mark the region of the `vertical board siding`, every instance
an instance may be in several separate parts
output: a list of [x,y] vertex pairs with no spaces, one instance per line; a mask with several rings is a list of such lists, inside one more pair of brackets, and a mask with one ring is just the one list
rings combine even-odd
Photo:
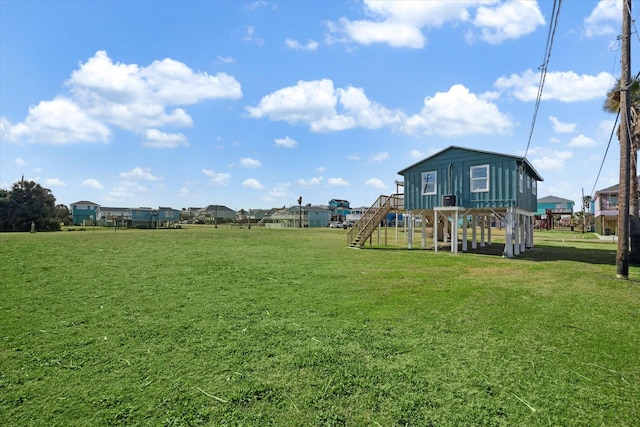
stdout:
[[[454,147],[435,155],[404,170],[405,208],[411,210],[433,209],[442,205],[442,196],[451,194],[456,196],[458,206],[463,206],[469,208],[502,208],[515,206],[530,212],[536,212],[537,196],[532,193],[532,187],[526,188],[526,176],[535,179],[535,174],[526,165],[524,171],[525,178],[523,194],[519,192],[519,161],[514,157],[463,149]],[[471,193],[470,166],[489,164],[489,192]],[[437,171],[437,194],[422,196],[422,172]]]

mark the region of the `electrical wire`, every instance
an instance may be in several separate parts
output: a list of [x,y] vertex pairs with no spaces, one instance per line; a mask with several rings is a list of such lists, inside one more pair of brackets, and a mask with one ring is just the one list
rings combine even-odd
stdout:
[[620,114],[620,113],[619,109],[616,117],[609,139],[599,170],[595,180],[594,185],[590,194],[591,194],[592,201],[595,193],[595,189],[605,161],[611,142],[613,138]]
[[[619,117],[619,109],[614,123],[613,123],[611,134],[599,169],[595,182],[594,180],[593,188],[589,196],[593,199],[595,194],[595,189],[598,183],[599,177],[601,173],[604,163],[606,160],[611,141],[616,128]],[[619,46],[615,51],[615,53],[610,74],[612,77],[612,81],[610,85],[611,91],[613,88],[615,83],[613,82],[614,78],[613,77],[616,72],[617,65],[619,64],[618,57],[617,53],[621,50]],[[607,112],[603,107],[603,117],[602,121],[604,122],[604,116]]]
[[[604,163],[606,159],[613,135],[617,126],[620,113],[619,109],[617,115],[612,128],[611,134],[605,151],[603,158],[590,195],[592,199],[595,195],[595,189],[597,185]],[[631,25],[634,30],[633,32],[640,43],[640,35],[636,26],[636,20],[635,18],[631,20]],[[639,81],[640,77],[640,73],[639,71],[634,80],[635,81]],[[627,127],[628,133],[630,128],[629,123]],[[614,64],[616,63],[617,55],[614,60]],[[631,14],[630,9],[627,13]],[[613,75],[613,71],[611,74]]]
[[527,146],[525,151],[524,158],[526,158],[531,142],[534,129],[541,100],[550,57],[556,30],[561,6],[562,0],[554,0],[552,12],[545,50],[545,54],[543,64],[538,68],[541,70],[540,79],[534,110],[531,126],[528,138]]
[[[593,199],[595,195],[595,189],[597,185],[603,166],[607,156],[613,136],[617,126],[620,115],[620,109],[618,106],[618,111],[612,129],[607,146],[597,175],[590,195],[591,199]],[[629,115],[626,115],[627,128],[627,132],[630,142],[632,139],[631,128],[631,124],[629,120]],[[631,19],[631,26],[634,28],[633,35],[634,33],[640,42],[640,36],[638,32],[637,28],[635,24],[635,19]],[[638,72],[632,82],[638,82],[640,78],[640,72]],[[631,16],[631,10],[627,9],[627,13]]]

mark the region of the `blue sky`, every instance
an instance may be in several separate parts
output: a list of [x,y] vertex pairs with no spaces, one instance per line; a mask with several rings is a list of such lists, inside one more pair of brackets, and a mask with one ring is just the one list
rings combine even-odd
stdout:
[[[601,110],[607,92],[620,74],[621,1],[564,1],[561,6],[535,127],[529,140],[554,1],[312,1],[169,1],[58,1],[0,0],[0,186],[8,188],[23,176],[51,189],[59,204],[87,200],[104,205],[129,207],[146,206],[197,207],[220,203],[236,210],[290,206],[302,195],[303,203],[326,204],[333,198],[350,200],[352,206],[370,206],[380,194],[394,194],[398,171],[450,145],[526,156],[545,180],[538,185],[538,197],[553,195],[580,202],[582,188],[587,195],[618,182],[619,146],[614,138],[597,184],[596,180],[616,117]],[[632,38],[632,55],[638,44],[637,31]]]

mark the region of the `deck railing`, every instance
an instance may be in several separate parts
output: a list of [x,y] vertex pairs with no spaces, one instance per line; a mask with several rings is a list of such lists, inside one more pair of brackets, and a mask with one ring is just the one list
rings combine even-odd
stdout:
[[347,244],[352,245],[355,240],[359,238],[362,246],[362,244],[380,224],[388,212],[392,210],[400,210],[404,209],[404,200],[402,194],[394,194],[390,196],[381,195],[347,232]]

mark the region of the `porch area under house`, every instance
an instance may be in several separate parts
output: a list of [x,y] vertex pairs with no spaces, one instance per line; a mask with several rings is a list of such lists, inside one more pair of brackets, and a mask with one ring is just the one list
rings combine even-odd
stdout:
[[[362,248],[368,239],[372,243],[374,232],[378,230],[378,240],[380,240],[380,229],[384,219],[389,213],[400,212],[404,213],[404,227],[408,249],[413,249],[418,242],[413,242],[419,230],[421,236],[419,244],[420,249],[427,249],[430,245],[427,230],[432,230],[431,238],[434,252],[438,252],[441,246],[450,245],[451,253],[466,252],[493,245],[492,224],[504,226],[505,234],[505,244],[501,254],[505,257],[512,258],[534,247],[534,212],[529,212],[513,207],[481,208],[468,208],[460,206],[443,206],[430,209],[405,211],[402,194],[395,194],[391,196],[380,196],[377,200],[347,233],[347,242],[350,247]],[[385,227],[385,243],[387,230]]]
[[[502,208],[468,208],[460,206],[445,206],[422,210],[407,211],[407,249],[413,249],[415,228],[419,228],[421,237],[420,246],[423,249],[427,248],[427,227],[431,228],[433,232],[433,250],[438,253],[440,240],[445,244],[450,243],[450,249],[451,253],[465,252],[492,245],[492,224],[504,225],[505,235],[505,243],[502,253],[504,257],[512,258],[534,247],[534,229],[535,213],[522,210],[514,207]],[[417,216],[421,217],[420,225],[416,226],[413,220]],[[438,223],[442,223],[442,227],[438,227]]]

